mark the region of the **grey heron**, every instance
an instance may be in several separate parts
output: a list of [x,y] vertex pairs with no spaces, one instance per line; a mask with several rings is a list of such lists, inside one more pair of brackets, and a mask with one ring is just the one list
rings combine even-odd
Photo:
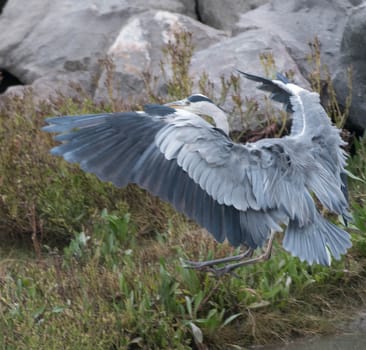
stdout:
[[[203,262],[186,262],[187,267],[212,271],[218,275],[232,271],[238,267],[269,258],[275,233],[280,232],[286,227],[282,244],[287,251],[310,264],[330,265],[332,256],[338,260],[351,245],[349,234],[322,216],[317,208],[314,196],[330,211],[349,219],[348,203],[342,179],[345,173],[346,155],[342,148],[343,142],[338,129],[333,125],[320,103],[319,95],[291,83],[279,73],[275,81],[240,72],[248,79],[261,83],[259,89],[270,92],[273,99],[286,105],[292,116],[292,124],[290,134],[281,138],[264,139],[251,143],[237,144],[228,136],[229,128],[225,113],[205,96],[197,94],[182,100],[163,105],[145,105],[144,111],[89,115],[52,117],[46,120],[49,125],[42,129],[58,133],[54,139],[63,143],[50,150],[52,154],[61,156],[67,161],[80,163],[80,168],[120,187],[135,183],[169,203],[205,228],[220,242],[227,239],[232,246],[246,245],[249,249],[240,255]],[[262,246],[269,240],[264,254],[252,259],[252,251]],[[216,125],[212,125],[200,116],[207,115],[212,117]]]

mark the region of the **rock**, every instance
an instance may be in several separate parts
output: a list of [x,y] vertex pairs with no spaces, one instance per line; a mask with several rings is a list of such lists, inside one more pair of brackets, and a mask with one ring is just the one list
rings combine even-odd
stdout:
[[[345,70],[350,64],[354,67],[352,123],[361,129],[366,126],[362,119],[366,108],[364,100],[365,90],[365,5],[360,5],[362,0],[330,0],[326,1],[306,0],[283,1],[279,0],[234,0],[227,2],[216,0],[108,0],[97,2],[62,0],[58,1],[40,0],[27,1],[27,11],[23,10],[24,0],[8,0],[0,17],[0,70],[9,74],[21,83],[32,86],[36,97],[45,98],[58,90],[67,95],[74,94],[69,82],[77,82],[83,89],[97,100],[108,98],[107,84],[109,71],[100,61],[107,56],[115,66],[113,73],[113,90],[122,98],[140,97],[144,87],[143,72],[160,75],[160,62],[163,56],[161,50],[177,30],[191,31],[196,49],[193,60],[192,73],[199,77],[205,69],[219,90],[221,73],[229,77],[235,67],[259,74],[264,74],[260,64],[259,55],[264,52],[273,54],[278,70],[295,71],[295,81],[306,86],[306,82],[300,72],[306,77],[312,69],[307,62],[307,57],[310,52],[308,45],[317,36],[321,44],[322,61],[334,75],[337,92],[344,103],[347,95]],[[255,89],[247,82],[242,82],[242,94],[252,96]],[[159,81],[156,86],[156,93],[165,91],[164,83]],[[24,88],[19,86],[10,89],[10,93],[21,93]],[[197,19],[226,31],[218,30],[200,23]],[[6,89],[9,85],[3,84],[0,89]]]
[[[115,40],[108,50],[108,55],[115,65],[115,71],[113,75],[114,90],[117,91],[120,97],[129,98],[134,95],[138,95],[144,88],[144,83],[142,77],[144,72],[149,72],[153,76],[157,76],[161,74],[160,67],[160,62],[163,58],[163,54],[162,49],[170,40],[174,40],[174,32],[189,31],[192,35],[193,44],[196,50],[200,50],[208,46],[221,40],[226,37],[225,33],[214,29],[195,21],[189,17],[180,14],[163,11],[148,11],[134,16],[121,29]],[[106,86],[107,72],[104,69],[98,82],[95,97],[98,101],[104,99],[108,94]],[[158,90],[163,88],[164,83],[160,81],[156,88]]]
[[349,17],[343,33],[342,43],[340,52],[341,54],[340,61],[334,76],[334,85],[339,99],[344,106],[346,99],[349,94],[349,90],[347,72],[350,67],[352,70],[352,102],[350,110],[350,119],[348,122],[351,128],[361,133],[366,129],[366,41],[366,3],[355,9]]
[[13,75],[7,71],[2,69],[0,69],[0,94],[6,91],[6,89],[10,86],[18,85],[22,85],[22,82]]
[[275,0],[254,10],[242,15],[234,30],[234,34],[254,28],[262,28],[279,36],[285,44],[287,49],[296,62],[301,68],[302,71],[308,73],[310,68],[306,58],[310,52],[308,43],[313,42],[315,37],[319,38],[321,45],[322,60],[329,68],[333,72],[338,62],[338,56],[341,43],[342,35],[347,18],[354,5],[351,0],[336,0],[328,1],[306,0],[283,1],[279,0]]
[[197,8],[198,12],[199,19],[204,23],[215,28],[229,31],[232,30],[238,20],[240,15],[254,9],[263,4],[268,2],[270,0],[233,0],[229,1],[215,0],[198,0]]
[[2,12],[5,5],[7,1],[8,0],[0,0],[0,16]]
[[51,82],[73,80],[81,82],[84,88],[91,94],[94,90],[94,78],[100,74],[99,58],[104,57],[119,35],[121,28],[129,22],[134,15],[153,9],[163,9],[195,16],[194,0],[163,0],[159,1],[151,0],[127,0],[122,2],[118,0],[111,0],[99,2],[92,2],[65,0],[60,1],[32,0],[27,2],[27,11],[24,11],[24,2],[20,0],[10,0],[6,5],[0,18],[0,68],[5,70],[17,77],[22,83],[31,84],[40,78],[47,79]]
[[365,53],[366,49],[365,40],[365,23],[366,13],[363,5],[356,7],[363,1],[357,0],[337,0],[327,1],[305,0],[286,1],[275,0],[242,15],[233,31],[234,35],[243,31],[251,31],[257,27],[277,34],[305,77],[315,68],[308,61],[308,56],[310,52],[309,42],[313,42],[315,37],[319,38],[322,65],[326,65],[332,77],[340,103],[344,105],[349,93],[347,83],[347,68],[352,64],[354,73],[352,100],[349,123],[352,127],[356,127],[360,131],[366,128],[366,122],[363,117],[366,109],[365,95],[366,73]]
[[[264,69],[260,61],[260,54],[266,54],[273,55],[276,61],[276,67],[279,72],[291,71],[294,75],[294,82],[304,87],[309,87],[308,83],[301,74],[296,63],[289,54],[286,47],[280,38],[263,29],[252,29],[252,30],[244,32],[232,38],[227,39],[195,53],[192,60],[191,75],[198,77],[205,71],[214,85],[216,94],[221,90],[221,75],[227,79],[233,74],[237,74],[236,69],[255,74],[265,76]],[[257,89],[255,83],[242,78],[241,81],[241,96],[249,98],[253,97],[263,102],[267,95]],[[231,121],[232,129],[237,130],[243,129],[243,120],[235,119]],[[229,98],[223,108],[226,110],[231,110],[233,101]],[[249,124],[244,127],[255,128],[254,124]],[[256,123],[257,121],[250,121]]]
[[353,12],[349,17],[343,33],[341,52],[348,57],[357,60],[364,59],[366,56],[366,20],[365,16],[366,12],[366,3],[355,10]]

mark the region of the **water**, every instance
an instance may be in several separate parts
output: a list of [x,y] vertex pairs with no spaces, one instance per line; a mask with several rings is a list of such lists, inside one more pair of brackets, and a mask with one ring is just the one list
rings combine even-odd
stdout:
[[266,350],[366,350],[366,333],[357,333],[355,334],[348,334],[328,336],[320,337],[316,337],[308,339],[303,339],[300,341],[296,341],[287,345],[282,344],[277,346],[266,346],[255,349]]
[[273,345],[253,348],[259,350],[366,350],[366,311],[361,311],[356,315],[354,320],[343,327],[344,333],[339,335],[319,336],[297,340],[288,344]]

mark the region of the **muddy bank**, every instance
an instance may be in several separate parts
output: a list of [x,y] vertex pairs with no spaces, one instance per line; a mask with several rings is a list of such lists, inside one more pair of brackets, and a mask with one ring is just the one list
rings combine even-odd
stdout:
[[295,341],[288,344],[255,347],[251,349],[262,350],[362,350],[366,349],[366,311],[359,313],[356,319],[344,326],[341,334],[311,337]]

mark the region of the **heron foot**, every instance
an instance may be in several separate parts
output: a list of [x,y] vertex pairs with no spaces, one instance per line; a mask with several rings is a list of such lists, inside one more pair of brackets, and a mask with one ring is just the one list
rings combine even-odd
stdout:
[[234,261],[239,261],[247,257],[251,257],[255,251],[251,248],[250,248],[238,255],[226,257],[224,258],[205,261],[193,261],[187,260],[183,261],[184,267],[187,268],[201,270],[208,270],[207,268],[217,265],[228,263]]
[[213,274],[216,278],[219,278],[226,274],[230,274],[238,278],[240,278],[235,272],[230,269],[230,265],[226,265],[221,267],[215,267],[215,265],[207,265],[212,261],[195,262],[197,261],[184,261],[183,263],[184,268],[197,270],[199,271]]
[[[199,270],[205,272],[210,272],[214,274],[218,278],[228,273],[236,277],[240,278],[236,273],[235,275],[234,270],[242,266],[258,263],[270,259],[271,255],[275,232],[272,232],[268,241],[267,246],[263,254],[253,258],[252,257],[254,250],[250,248],[246,251],[241,254],[220,259],[216,259],[212,260],[199,262],[193,261],[184,261],[185,266],[183,267],[187,268]],[[221,267],[216,267],[216,265],[226,264],[227,264]],[[236,263],[230,263],[234,261],[240,261]]]

